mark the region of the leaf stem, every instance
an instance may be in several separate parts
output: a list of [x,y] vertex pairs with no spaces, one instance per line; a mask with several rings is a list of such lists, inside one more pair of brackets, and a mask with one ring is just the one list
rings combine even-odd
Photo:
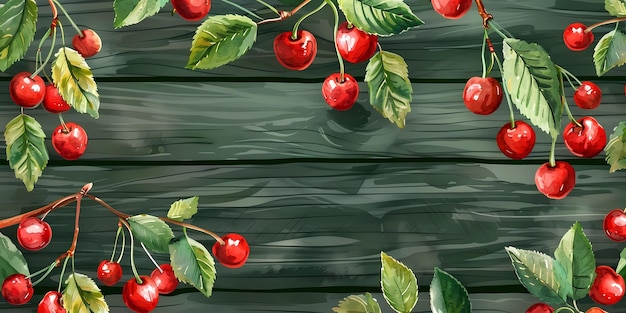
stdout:
[[68,20],[81,38],[84,36],[81,30],[73,20],[71,17],[62,5],[58,0],[52,0],[56,5],[62,11],[64,15]]
[[63,267],[62,267],[59,279],[59,282],[57,290],[58,292],[62,292],[61,291],[63,279],[65,272],[67,264],[70,258],[66,257],[63,263]]
[[[221,1],[226,3],[241,10],[254,17],[260,20],[263,20],[263,18],[246,8],[238,4],[228,0],[221,0]],[[276,10],[275,8],[274,10]]]
[[140,242],[141,245],[143,249],[147,255],[148,257],[160,272],[163,273],[163,271],[159,265],[155,260],[143,243],[144,242]]
[[297,35],[298,28],[301,23],[307,18],[312,15],[318,12],[327,4],[327,0],[324,0],[318,7],[303,16],[295,23],[293,27],[291,39],[295,40],[298,38]]
[[626,17],[618,17],[620,18],[615,18],[607,20],[593,24],[588,27],[583,31],[586,33],[590,32],[594,29],[600,26],[601,26],[613,23],[618,23],[622,21],[626,21]]
[[509,37],[508,35],[503,32],[497,24],[493,23],[493,22],[491,19],[489,22],[488,20],[488,25],[492,26],[491,29],[492,29],[503,39],[508,39]]
[[509,110],[509,116],[511,125],[511,129],[515,129],[515,120],[514,111],[512,105],[512,99],[508,90],[508,86],[505,80],[504,79],[504,72],[503,67],[500,60],[498,56],[495,52],[491,52],[497,64],[501,74],[502,86],[507,102]]
[[35,286],[45,279],[50,273],[57,265],[57,262],[55,261],[47,267],[41,270],[34,274],[32,274],[28,277],[32,277],[37,275],[40,274],[45,271],[45,273],[36,281],[31,284],[34,286]]
[[164,217],[159,217],[159,219],[169,223],[183,227],[183,231],[186,228],[192,229],[196,231],[204,233],[212,237],[218,242],[221,244],[219,245],[225,245],[225,243],[217,234],[213,232],[188,223],[181,222]]
[[324,2],[329,4],[333,11],[334,18],[333,35],[333,41],[337,57],[339,64],[340,82],[344,82],[345,80],[345,65],[337,44],[336,39],[338,31],[339,19],[338,9],[337,8],[331,0],[324,0]]
[[132,233],[131,227],[125,219],[120,219],[120,220],[127,229],[129,231],[130,239],[130,258],[131,268],[136,280],[139,285],[143,284],[143,282],[138,273],[136,267],[134,259],[134,237]]

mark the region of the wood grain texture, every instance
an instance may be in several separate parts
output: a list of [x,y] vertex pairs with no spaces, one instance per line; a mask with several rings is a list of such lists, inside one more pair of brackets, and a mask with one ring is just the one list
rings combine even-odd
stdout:
[[[369,103],[365,85],[361,84],[361,94],[355,107],[345,112],[332,110],[322,99],[320,84],[286,83],[100,83],[101,105],[100,118],[96,120],[73,111],[63,114],[65,120],[79,122],[89,135],[89,147],[81,160],[140,161],[195,161],[260,160],[306,158],[339,159],[363,158],[374,159],[401,158],[471,158],[495,161],[511,161],[498,150],[495,139],[496,133],[509,119],[508,107],[504,102],[495,114],[488,116],[476,115],[467,110],[462,100],[463,84],[413,84],[414,96],[406,127],[401,130],[379,114]],[[608,136],[619,122],[625,120],[623,83],[599,83],[604,92],[603,103],[596,110],[582,110],[575,106],[571,97],[572,89],[568,89],[568,98],[572,113],[578,118],[591,114],[604,126]],[[8,95],[7,82],[0,82],[0,123],[4,125],[20,112]],[[542,162],[548,159],[550,148],[550,137],[536,128],[537,144],[528,159]],[[41,108],[25,111],[36,118],[49,136],[59,123],[57,116],[47,113]],[[576,158],[567,151],[560,136],[557,148],[557,158]],[[48,146],[52,160],[61,159],[52,149],[48,139]],[[525,119],[516,109],[516,119]],[[604,152],[595,158],[602,163]],[[565,114],[562,120],[563,128],[568,121]]]
[[[298,78],[322,80],[331,73],[338,71],[338,65],[333,46],[332,23],[332,12],[328,7],[307,19],[301,26],[316,35],[319,51],[313,64],[304,72],[287,70],[281,67],[275,59],[272,44],[279,32],[290,31],[300,14],[283,22],[261,25],[254,48],[242,58],[229,65],[208,71],[204,70],[193,71],[184,69],[189,53],[192,38],[200,22],[188,22],[177,16],[171,16],[172,7],[168,4],[159,15],[151,17],[136,25],[114,30],[112,0],[102,1],[64,1],[65,6],[77,23],[96,30],[103,39],[103,49],[98,55],[88,60],[97,77],[139,77],[162,76],[209,78],[217,79],[226,78],[236,79],[259,78],[270,81]],[[481,74],[480,55],[482,36],[481,20],[475,8],[460,20],[446,20],[433,10],[429,1],[407,0],[407,4],[426,24],[399,35],[380,39],[383,49],[401,54],[408,63],[411,79],[465,79]],[[562,40],[563,29],[572,22],[581,22],[588,25],[610,18],[601,1],[489,0],[484,3],[499,23],[517,38],[537,42],[549,52],[555,62],[577,75],[584,76],[595,76],[592,58],[593,48],[581,52],[572,52],[565,47]],[[0,76],[8,77],[22,70],[33,71],[36,45],[34,44],[24,60]],[[210,14],[244,13],[223,2],[214,0]],[[49,24],[50,14],[45,1],[39,1],[41,14],[38,33],[42,35]],[[276,17],[273,13],[252,1],[234,1],[256,11],[265,18]],[[347,71],[356,77],[364,77],[365,64],[347,64]],[[596,30],[596,41],[605,33],[611,30],[613,26],[604,26]],[[494,33],[492,38],[497,50],[501,49],[499,36]],[[621,76],[625,73],[622,68],[610,72],[607,76]],[[289,10],[294,7],[282,5],[277,1],[270,1],[279,8]],[[301,12],[312,10],[317,5],[314,1]],[[65,28],[68,36],[75,34],[70,26]]]
[[[187,166],[148,166],[50,167],[34,191],[28,194],[5,168],[0,174],[3,186],[2,217],[9,217],[41,206],[80,189],[87,181],[95,182],[91,192],[127,214],[148,214],[164,216],[173,201],[194,195],[200,197],[199,212],[191,222],[221,234],[236,232],[246,235],[252,250],[248,263],[240,269],[229,269],[219,266],[216,288],[239,290],[265,290],[347,286],[372,288],[378,285],[380,266],[379,253],[384,250],[414,270],[420,281],[431,275],[435,265],[451,272],[468,287],[515,286],[519,284],[504,249],[507,245],[552,253],[560,238],[576,221],[580,221],[594,248],[598,264],[616,264],[623,245],[609,240],[602,231],[602,218],[610,209],[622,207],[626,200],[623,190],[624,173],[609,174],[603,166],[576,166],[578,184],[565,200],[549,200],[537,191],[533,182],[536,165],[498,165],[467,163],[452,164],[432,163],[362,163],[356,164],[290,163],[277,165]],[[117,222],[113,215],[92,201],[84,201],[81,217],[81,232],[76,258],[77,270],[93,276],[99,260],[110,258]],[[68,207],[54,212],[46,218],[54,228],[54,242],[43,251],[25,253],[32,270],[44,267],[68,248],[72,237],[74,209]],[[143,252],[138,248],[136,258],[140,274],[154,269]],[[210,246],[214,242],[210,237],[193,232],[193,237]],[[14,239],[15,226],[1,230]],[[167,255],[157,255],[158,261],[167,262]],[[55,282],[47,278],[43,285],[55,286]],[[123,262],[128,270],[129,260],[127,254]],[[130,278],[131,272],[127,270],[124,277]]]

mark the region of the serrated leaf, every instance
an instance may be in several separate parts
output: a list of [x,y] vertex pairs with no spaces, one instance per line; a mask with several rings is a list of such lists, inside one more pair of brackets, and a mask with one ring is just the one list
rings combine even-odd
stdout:
[[380,36],[389,36],[401,33],[411,28],[424,24],[424,22],[413,13],[408,5],[401,0],[338,0],[339,7],[344,14],[347,20],[358,28],[368,33]]
[[154,216],[145,214],[130,216],[128,219],[134,237],[143,243],[147,249],[159,253],[169,253],[169,243],[174,237],[173,231],[165,222]]
[[616,268],[616,272],[623,277],[626,277],[626,248],[625,249],[624,247],[620,253],[620,259]]
[[624,65],[626,62],[626,34],[618,30],[613,30],[604,35],[597,43],[594,49],[593,59],[597,76],[602,76],[612,69]]
[[157,14],[168,2],[168,0],[114,0],[113,4],[115,13],[114,20],[114,28],[120,28],[126,26],[137,24],[146,18]]
[[23,58],[34,38],[38,13],[38,8],[35,0],[8,0],[4,6],[0,7],[0,71],[5,71],[17,61]]
[[555,257],[557,261],[563,265],[566,275],[566,279],[569,285],[568,296],[575,300],[581,299],[586,296],[595,277],[596,262],[591,243],[585,234],[580,223],[576,222],[572,227],[562,238],[555,252]]
[[171,205],[169,211],[168,209],[167,217],[174,220],[181,221],[190,218],[197,213],[198,209],[198,203],[199,197],[195,196],[189,198],[177,200]]
[[605,159],[610,166],[609,171],[612,173],[618,170],[625,169],[626,167],[626,121],[622,121],[615,127],[614,132],[609,138],[608,142],[604,150],[606,155]]
[[509,256],[519,280],[522,284],[530,293],[546,303],[557,306],[564,305],[567,297],[568,289],[567,279],[565,270],[561,264],[556,260],[545,254],[539,252],[527,250],[517,249],[513,247],[506,247],[505,249]]
[[504,56],[503,69],[503,79],[512,101],[521,113],[529,119],[531,123],[550,135],[554,138],[558,136],[561,126],[561,119],[563,111],[562,104],[563,96],[557,68],[546,51],[540,46],[534,43],[528,43],[521,40],[508,38],[503,41],[503,52]]
[[381,313],[381,309],[377,301],[372,296],[369,292],[361,295],[351,295],[347,297],[340,301],[338,307],[333,307],[332,310],[337,313]]
[[408,66],[401,56],[387,51],[379,51],[370,59],[366,69],[365,81],[368,85],[371,105],[386,118],[395,123],[398,127],[403,128],[405,124],[406,115],[411,111],[412,91],[412,86],[408,76]]
[[626,16],[626,2],[622,0],[605,0],[605,8],[608,13],[612,15],[617,17],[621,17]]
[[10,166],[14,171],[16,178],[22,180],[27,190],[32,191],[48,162],[49,158],[45,144],[45,135],[40,124],[33,118],[24,114],[20,114],[9,122],[6,126],[4,134],[6,145],[6,156]]
[[211,296],[216,276],[216,272],[214,260],[208,250],[200,243],[191,238],[183,236],[169,244],[170,258],[171,264],[175,275],[180,281],[192,285],[207,297]]
[[100,102],[96,83],[90,68],[83,57],[76,51],[67,47],[61,47],[55,55],[55,59],[52,66],[52,79],[59,92],[63,99],[79,113],[87,113],[94,118],[98,119]]
[[248,17],[239,15],[230,14],[222,15],[212,16],[205,20],[197,29],[193,39],[188,62],[186,66],[187,69],[211,69],[219,67],[238,59],[251,49],[256,39],[257,33],[257,24]]
[[30,274],[29,270],[28,265],[22,253],[11,240],[10,238],[1,233],[0,234],[0,251],[3,251],[0,254],[0,281],[4,281],[5,278],[12,274],[19,273],[29,276]]
[[471,305],[467,291],[463,285],[458,280],[448,273],[438,268],[435,268],[434,275],[430,287],[430,301],[431,311],[434,313],[471,313]]
[[66,286],[62,294],[62,303],[67,312],[72,313],[109,313],[109,308],[101,291],[93,280],[84,274],[76,273],[71,273],[65,282]]
[[388,255],[384,252],[381,252],[381,261],[382,265],[381,274],[381,284],[383,295],[388,304],[398,313],[407,313],[411,311],[418,301],[418,289],[417,280],[413,272],[401,262]]

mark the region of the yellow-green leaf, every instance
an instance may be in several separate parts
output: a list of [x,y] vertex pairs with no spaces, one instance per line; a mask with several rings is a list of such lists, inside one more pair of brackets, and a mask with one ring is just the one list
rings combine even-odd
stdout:
[[361,295],[351,295],[347,297],[340,301],[338,307],[333,307],[332,310],[337,313],[381,313],[381,309],[377,301],[372,296],[369,292]]
[[626,169],[626,121],[622,121],[615,127],[614,132],[609,138],[607,145],[605,146],[606,160],[610,167],[610,172],[612,173],[618,170]]
[[115,13],[114,20],[114,27],[119,28],[139,23],[146,18],[157,14],[169,1],[167,0],[114,0],[113,4]]
[[0,71],[5,71],[17,61],[23,58],[34,38],[38,13],[38,8],[35,0],[8,0],[0,9]]
[[605,8],[608,13],[612,15],[617,17],[621,17],[626,16],[626,2],[623,0],[605,0]]
[[195,196],[190,198],[182,199],[178,200],[173,203],[168,211],[167,216],[168,218],[180,221],[190,218],[197,213],[198,209],[198,203],[199,197]]
[[15,177],[22,180],[27,190],[32,191],[48,162],[49,157],[45,143],[45,135],[40,124],[33,118],[24,114],[20,114],[9,122],[6,126],[4,134],[6,145],[6,157],[9,162],[10,168],[14,170]]
[[98,118],[100,102],[97,86],[90,68],[80,53],[68,47],[61,47],[56,54],[52,67],[52,79],[59,92],[63,99],[75,109],[78,113],[87,113],[94,118]]
[[0,251],[3,251],[0,254],[0,281],[4,281],[5,278],[12,274],[19,273],[26,275],[30,275],[28,265],[22,253],[11,240],[10,238],[1,233],[0,234]]
[[624,65],[626,62],[626,34],[618,30],[612,30],[604,35],[597,43],[594,49],[593,59],[597,76],[602,76],[612,69]]
[[187,283],[193,286],[207,297],[211,296],[216,276],[216,272],[214,260],[208,250],[200,243],[186,236],[182,236],[176,240],[171,242],[169,246],[171,264],[175,275],[181,282]]
[[363,31],[380,36],[389,36],[401,33],[411,28],[425,24],[411,10],[409,6],[402,0],[338,0],[338,4],[345,16],[347,20]]
[[66,286],[62,294],[62,300],[63,306],[68,313],[109,313],[109,308],[101,291],[93,280],[84,274],[74,273],[69,276],[65,282]]
[[381,286],[383,293],[385,299],[392,309],[399,313],[409,313],[417,303],[418,299],[418,289],[417,280],[413,272],[401,262],[381,251],[381,261],[382,265],[381,274]]

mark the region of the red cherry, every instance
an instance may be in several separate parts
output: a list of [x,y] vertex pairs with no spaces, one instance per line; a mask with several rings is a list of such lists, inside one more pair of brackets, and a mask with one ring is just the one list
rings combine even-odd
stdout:
[[244,265],[249,256],[250,250],[249,246],[244,237],[236,233],[231,233],[221,237],[226,244],[222,245],[218,242],[215,243],[212,248],[212,253],[221,264],[230,268],[238,268]]
[[585,32],[587,28],[584,24],[576,22],[571,24],[566,27],[563,33],[563,39],[565,44],[570,50],[575,51],[581,51],[587,49],[591,44],[594,40],[594,35],[591,31]]
[[292,70],[303,70],[309,67],[312,63],[317,53],[317,45],[316,40],[313,34],[305,30],[298,30],[296,39],[291,38],[293,32],[283,32],[276,37],[273,44],[274,53],[279,63],[286,68]]
[[207,15],[211,8],[211,0],[171,0],[171,4],[172,4],[176,12],[184,19],[188,21],[198,21],[202,19]]
[[594,109],[599,106],[602,96],[602,92],[600,88],[594,83],[589,81],[583,81],[581,85],[576,91],[573,96],[575,104],[579,107],[583,109]]
[[327,104],[336,110],[343,111],[350,109],[355,103],[359,94],[359,86],[354,77],[348,74],[344,74],[344,81],[342,82],[340,78],[340,73],[333,73],[326,78],[322,85],[322,94]]
[[25,249],[31,251],[37,251],[43,249],[50,243],[52,236],[52,230],[50,226],[47,222],[40,220],[38,217],[32,216],[26,218],[19,223],[17,230],[17,239],[19,244]]
[[536,141],[535,133],[532,127],[524,121],[515,121],[515,127],[511,129],[511,123],[509,122],[503,125],[498,132],[496,136],[496,140],[499,150],[506,156],[515,160],[520,160],[528,156],[533,149]]
[[458,19],[465,15],[469,10],[471,8],[472,2],[471,0],[432,0],[431,2],[434,10],[445,18],[450,19]]
[[602,309],[598,307],[592,307],[588,309],[585,313],[607,313],[609,312],[605,311]]
[[81,34],[77,34],[73,37],[72,41],[72,45],[75,50],[85,58],[91,57],[97,54],[101,50],[102,46],[102,42],[98,34],[94,30],[90,29],[81,30]]
[[502,102],[503,95],[503,91],[499,82],[492,77],[471,77],[466,84],[463,93],[463,100],[467,108],[473,113],[481,115],[488,115],[496,111]]
[[623,210],[615,209],[609,212],[604,218],[603,223],[603,229],[608,238],[614,241],[620,242],[626,240],[626,214]]
[[588,158],[592,158],[599,154],[604,148],[606,144],[607,137],[604,128],[592,117],[588,116],[582,118],[577,121],[581,126],[578,126],[572,122],[568,123],[563,132],[563,137],[565,145],[572,154],[579,157]]
[[36,75],[32,78],[30,78],[31,73],[25,72],[20,72],[11,79],[9,86],[9,92],[12,99],[19,106],[26,108],[35,108],[42,102],[45,94],[45,84],[43,80],[40,76]]
[[41,300],[38,305],[37,313],[65,313],[67,312],[63,306],[61,302],[61,294],[56,291],[48,291]]
[[140,276],[142,283],[138,283],[135,277],[132,278],[124,284],[122,292],[122,298],[127,307],[132,310],[139,313],[146,313],[151,311],[158,305],[159,297],[158,289],[156,283],[148,276],[144,275]]
[[554,311],[554,309],[550,306],[544,303],[538,303],[531,305],[526,311],[526,313],[553,313]]
[[614,269],[605,265],[596,266],[596,276],[590,288],[589,293],[590,298],[598,304],[607,305],[613,305],[620,301],[624,295],[626,288],[624,280],[622,276],[616,273]]
[[70,160],[74,160],[83,155],[87,147],[88,139],[86,132],[82,127],[75,123],[71,122],[67,122],[64,129],[63,125],[59,125],[54,131],[52,135],[52,143],[53,147],[58,154],[65,159]]
[[553,168],[548,161],[538,168],[535,174],[535,183],[538,190],[547,197],[551,199],[563,199],[569,194],[574,187],[576,179],[575,171],[569,163],[565,161],[556,161]]
[[9,303],[13,305],[21,305],[26,303],[33,297],[34,291],[31,280],[23,274],[17,273],[9,276],[4,280],[1,289],[1,293],[3,298]]
[[379,37],[373,34],[369,34],[353,26],[349,26],[348,22],[344,22],[339,25],[336,37],[336,42],[337,48],[342,58],[351,63],[359,63],[370,59],[376,51]]
[[102,260],[99,264],[97,271],[97,275],[99,280],[104,284],[108,286],[113,286],[121,279],[123,272],[122,268],[120,264],[116,262],[107,260]]
[[44,109],[49,112],[54,113],[62,113],[68,111],[71,107],[62,97],[59,93],[57,88],[52,84],[47,84],[45,87],[45,93],[42,104]]
[[161,264],[161,265],[152,272],[150,276],[157,286],[159,294],[168,294],[174,291],[177,287],[179,283],[178,279],[175,275],[171,265],[169,264]]

